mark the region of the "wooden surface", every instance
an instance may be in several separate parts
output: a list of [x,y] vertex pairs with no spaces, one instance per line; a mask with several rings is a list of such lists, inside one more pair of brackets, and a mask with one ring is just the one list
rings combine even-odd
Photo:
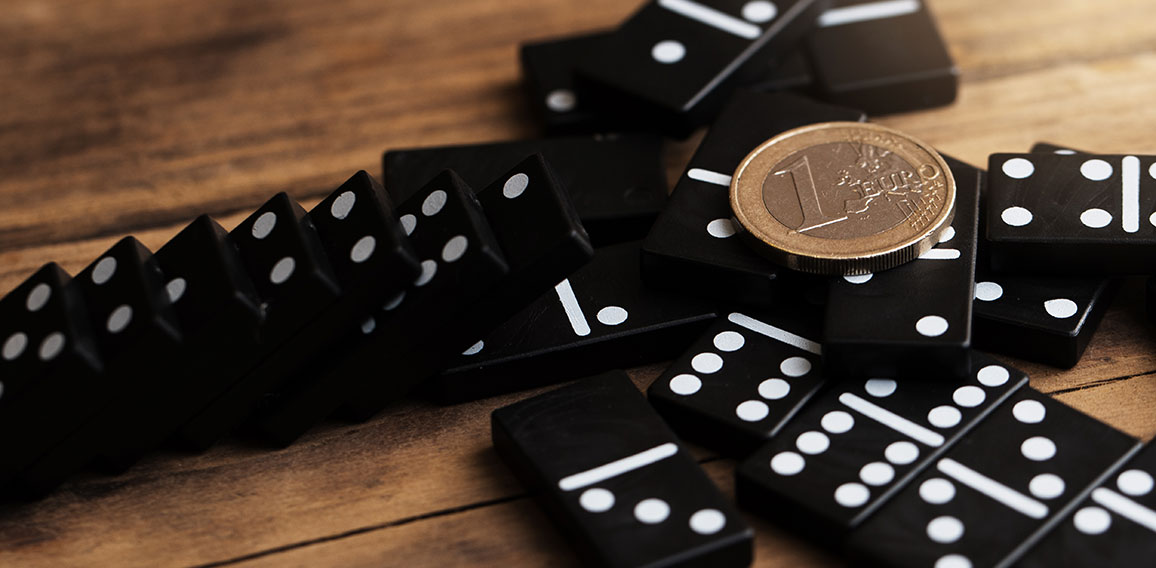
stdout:
[[[306,201],[325,194],[358,168],[378,173],[380,153],[386,148],[516,138],[534,134],[517,83],[516,47],[518,42],[613,25],[636,5],[620,0],[197,0],[8,0],[0,6],[0,293],[5,293],[45,261],[56,260],[75,272],[121,236],[132,233],[156,248],[199,212],[211,212],[229,228],[272,193],[283,189]],[[525,394],[446,408],[405,401],[365,425],[319,427],[289,449],[271,452],[228,442],[202,455],[157,454],[121,476],[80,478],[38,504],[0,507],[0,566],[169,566],[192,565],[323,566],[567,565],[574,562],[567,547],[489,448],[488,412]],[[931,0],[941,28],[964,75],[960,101],[950,108],[881,119],[975,165],[995,151],[1022,151],[1041,139],[1094,151],[1155,153],[1156,5],[1150,0]],[[1125,288],[1078,368],[1065,371],[1024,363],[1034,386],[1139,438],[1156,435],[1156,333],[1143,317],[1143,295],[1135,282]],[[838,564],[823,554],[754,519],[757,528],[757,564],[763,567]],[[713,478],[729,491],[733,463],[699,452]],[[671,180],[694,147],[692,142],[671,146]],[[634,371],[639,386],[650,384],[660,366]]]

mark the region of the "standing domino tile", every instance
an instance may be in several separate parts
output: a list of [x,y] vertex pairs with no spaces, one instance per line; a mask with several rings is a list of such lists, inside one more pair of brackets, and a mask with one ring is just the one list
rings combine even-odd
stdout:
[[609,367],[626,368],[670,359],[682,351],[716,316],[715,308],[705,302],[676,294],[666,294],[643,288],[639,271],[639,242],[633,242],[597,249],[593,260],[468,349],[449,370],[428,382],[433,395],[441,402],[456,402],[541,386],[544,380],[563,381],[589,375]]
[[727,318],[715,324],[650,386],[647,396],[653,406],[682,438],[724,454],[745,457],[777,433],[823,385],[819,344],[787,330],[805,327],[781,323],[779,318],[756,318],[740,313],[729,313]]
[[788,54],[814,23],[819,13],[830,2],[811,0],[653,0],[632,15],[619,29],[591,47],[587,56],[579,65],[579,74],[590,81],[601,105],[615,100],[614,107],[649,122],[662,131],[677,136],[689,134],[692,129],[708,122],[742,81],[756,78],[768,63]]
[[986,198],[987,236],[989,241],[992,268],[997,271],[1045,274],[1097,274],[1101,275],[1152,274],[1156,268],[1156,158],[1149,156],[1123,155],[1071,154],[992,154],[989,164],[989,188]]
[[711,295],[733,302],[774,306],[797,299],[801,284],[815,283],[817,279],[786,270],[765,260],[737,238],[728,196],[731,175],[743,158],[758,145],[783,131],[815,122],[834,121],[861,121],[866,117],[860,112],[822,104],[788,94],[769,94],[741,91],[734,97],[707,134],[672,193],[669,204],[660,215],[643,244],[643,276],[648,286],[702,295]]
[[484,187],[533,153],[541,153],[550,165],[560,185],[566,190],[594,244],[598,246],[642,238],[666,203],[667,185],[661,157],[661,139],[650,135],[621,135],[580,136],[459,146],[391,150],[383,156],[385,186],[398,204],[410,197],[422,183],[445,169],[452,169],[473,187]]
[[860,108],[872,116],[951,104],[956,98],[959,74],[926,4],[920,0],[836,0],[833,7],[819,16],[817,29],[805,41],[821,98],[832,103]]
[[102,383],[102,365],[96,350],[94,337],[78,289],[69,285],[71,277],[53,262],[44,266],[0,301],[0,485],[25,468],[44,452],[61,441],[98,409],[107,395]]
[[[986,242],[981,240],[977,263],[975,297],[973,308],[973,343],[976,348],[1066,368],[1074,366],[1081,357],[1118,287],[1118,282],[1106,277],[1061,277],[1021,276],[995,273],[990,270]],[[1072,150],[1047,144],[1037,144],[1032,149],[1033,153],[1075,154]]]
[[883,379],[838,382],[814,400],[774,438],[741,464],[737,472],[736,491],[740,506],[773,519],[825,545],[838,541],[862,524],[918,474],[1010,396],[1028,383],[1025,374],[976,354],[975,373],[966,380],[937,380],[938,376],[902,381]]
[[588,563],[603,566],[748,566],[752,560],[752,531],[659,418],[623,372],[617,371],[582,380],[572,385],[493,411],[492,418],[493,447],[518,477],[536,494],[540,503]]
[[264,356],[257,366],[180,428],[180,439],[195,447],[204,449],[241,424],[264,394],[271,391],[288,378],[293,369],[286,366],[284,345],[338,300],[341,294],[335,275],[312,224],[305,216],[305,211],[285,193],[280,193],[269,200],[230,233],[263,305],[265,318],[261,331],[260,348]]
[[275,362],[289,379],[265,397],[251,421],[268,439],[287,444],[332,412],[344,391],[331,397],[320,397],[314,391],[337,388],[323,380],[326,374],[312,367],[328,365],[330,356],[342,348],[345,334],[361,325],[368,315],[405,290],[420,274],[419,262],[381,185],[363,170],[355,174],[312,209],[306,217],[315,229],[342,292],[337,301],[278,349]]
[[[422,356],[408,356],[413,361],[410,379],[401,382],[409,388],[443,370],[460,354],[487,334],[589,261],[593,254],[590,243],[567,192],[541,154],[534,154],[500,176],[478,194],[478,198],[491,228],[509,267],[509,274],[494,286],[484,287],[474,283],[482,294],[437,331],[436,339],[421,346]],[[397,385],[387,381],[364,381],[347,401],[346,407],[353,418],[366,418],[399,395]],[[445,302],[445,297],[438,297],[435,302]]]
[[396,213],[422,269],[419,275],[404,288],[361,315],[360,321],[350,324],[326,356],[301,372],[304,377],[315,375],[318,380],[295,382],[290,390],[282,392],[256,425],[258,431],[270,440],[285,445],[319,419],[324,417],[361,389],[383,398],[402,396],[430,373],[429,367],[444,364],[457,345],[444,345],[455,340],[444,330],[460,322],[465,323],[462,313],[485,296],[486,292],[508,275],[509,267],[471,189],[450,170],[431,179],[425,188],[398,206]]
[[183,363],[182,338],[160,269],[150,251],[134,238],[126,237],[93,262],[72,281],[83,300],[99,354],[105,364],[102,387],[106,394],[93,401],[94,412],[82,425],[20,474],[19,490],[38,494],[51,490],[97,457],[135,451],[153,424],[137,420],[137,430],[123,435],[118,425],[144,415],[143,409],[155,403],[150,395],[158,384],[178,384],[195,378]]
[[1156,449],[1150,443],[1131,460],[1116,470],[1095,488],[1016,565],[1025,568],[1061,566],[1141,566],[1151,561],[1156,552],[1156,485]]
[[879,273],[833,279],[828,297],[824,344],[825,369],[831,377],[868,377],[921,378],[932,368],[940,378],[966,377],[968,373],[976,247],[980,171],[947,156],[957,187],[954,221],[938,245],[913,262]]
[[1009,566],[1113,470],[1139,448],[1135,440],[1033,389],[1025,388],[1011,397],[954,447],[928,467],[849,538],[848,547],[854,559],[897,567],[954,566]]

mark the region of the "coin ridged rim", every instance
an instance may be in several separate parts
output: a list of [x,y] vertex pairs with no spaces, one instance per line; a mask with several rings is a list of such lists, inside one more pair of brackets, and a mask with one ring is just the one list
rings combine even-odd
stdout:
[[[735,221],[746,241],[770,260],[795,270],[830,275],[860,275],[889,269],[913,260],[930,250],[949,227],[955,214],[956,186],[950,167],[938,152],[918,139],[896,130],[875,124],[852,122],[828,122],[804,126],[784,132],[762,143],[748,154],[735,170],[730,187],[730,202]],[[874,235],[848,239],[830,239],[806,235],[782,224],[765,207],[762,195],[764,182],[772,169],[794,154],[815,145],[854,139],[850,136],[841,137],[830,133],[842,129],[892,137],[897,144],[886,148],[917,169],[922,165],[933,164],[945,179],[945,203],[926,228],[914,234],[907,224],[902,223]]]

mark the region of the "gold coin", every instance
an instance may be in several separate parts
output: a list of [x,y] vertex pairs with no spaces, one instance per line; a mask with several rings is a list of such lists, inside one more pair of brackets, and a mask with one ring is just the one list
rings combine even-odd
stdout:
[[914,260],[934,246],[953,219],[956,187],[951,171],[939,153],[912,137],[888,128],[867,123],[831,122],[806,126],[782,133],[758,146],[738,165],[730,187],[731,208],[746,240],[769,259],[794,270],[831,275],[853,275],[877,272]]

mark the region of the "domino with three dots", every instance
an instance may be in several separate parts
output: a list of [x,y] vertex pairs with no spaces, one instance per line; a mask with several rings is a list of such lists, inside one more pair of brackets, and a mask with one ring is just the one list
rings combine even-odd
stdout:
[[752,531],[680,444],[674,435],[653,411],[624,372],[614,370],[494,411],[491,419],[494,448],[510,468],[532,492],[587,563],[604,566],[748,566],[752,560]]

